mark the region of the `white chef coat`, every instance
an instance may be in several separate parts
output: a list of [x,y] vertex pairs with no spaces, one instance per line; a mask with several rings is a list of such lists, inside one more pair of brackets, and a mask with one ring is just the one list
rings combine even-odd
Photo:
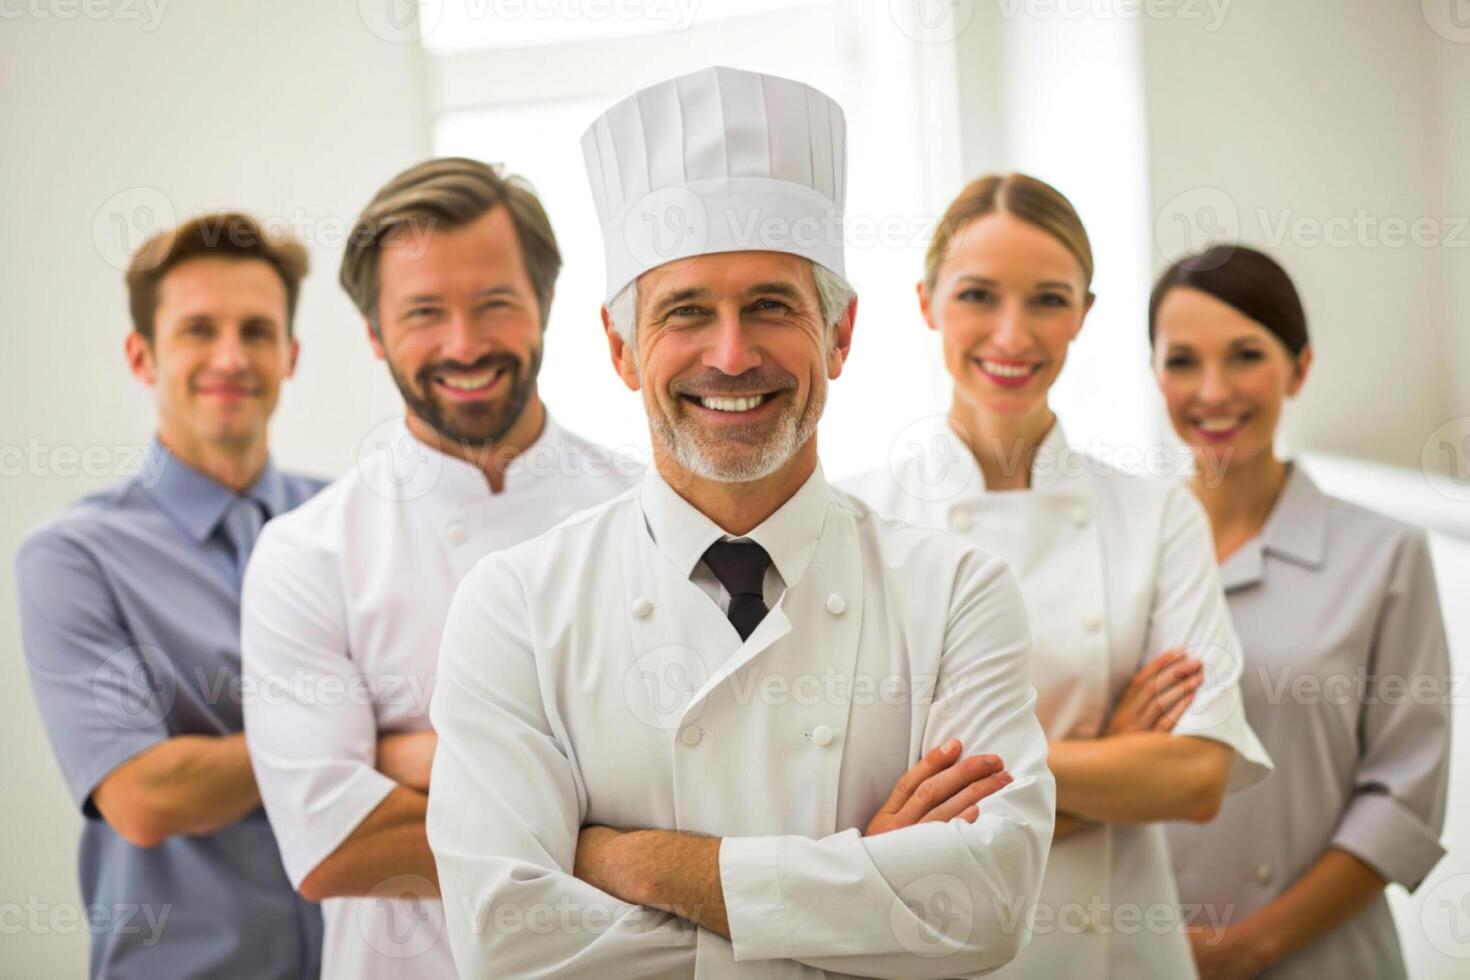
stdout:
[[[374,767],[379,735],[430,728],[428,708],[442,626],[457,582],[482,556],[530,538],[578,510],[606,500],[637,482],[627,462],[562,430],[548,417],[538,440],[508,465],[501,494],[492,494],[481,469],[424,445],[400,422],[388,427],[381,447],[299,509],[266,524],[247,569],[242,602],[242,661],[246,680],[245,731],[259,789],[291,882],[297,887],[397,785]],[[324,901],[323,978],[357,979],[454,977],[440,903],[396,900],[406,889],[389,880],[383,890],[396,898],[339,899]]]
[[[1421,531],[1321,492],[1298,463],[1294,465],[1262,532],[1226,559],[1221,569],[1235,625],[1242,636],[1247,664],[1242,684],[1246,714],[1277,761],[1276,776],[1228,800],[1215,820],[1206,825],[1168,824],[1170,848],[1183,902],[1216,908],[1225,923],[1239,922],[1276,898],[1333,847],[1355,855],[1387,879],[1414,890],[1445,852],[1438,839],[1443,825],[1449,764],[1451,678],[1443,623],[1426,540]],[[1381,895],[1352,918],[1262,975],[1277,980],[1318,980],[1341,977],[1403,978],[1405,967],[1387,898]]]
[[[1206,664],[1204,683],[1173,733],[1215,739],[1235,749],[1229,789],[1237,790],[1267,775],[1271,762],[1244,718],[1239,687],[1241,652],[1227,612],[1204,512],[1183,483],[1129,476],[1067,446],[1060,423],[1054,424],[1035,454],[1029,490],[988,491],[972,454],[949,426],[938,419],[914,452],[843,485],[881,511],[923,525],[945,527],[1008,561],[1016,572],[1031,615],[1034,639],[1030,674],[1038,691],[1038,715],[1049,739],[1084,739],[1100,735],[1123,688],[1143,664],[1169,649],[1182,648]],[[1001,975],[1023,977],[1176,978],[1196,975],[1181,918],[1162,824],[1100,824],[1058,840],[1052,848],[1032,943]]]
[[[691,578],[705,549],[725,533],[651,471],[638,492],[581,515],[536,540],[491,556],[466,576],[449,614],[431,716],[440,735],[427,823],[449,915],[448,930],[462,977],[607,976],[812,978],[835,975],[953,978],[1005,963],[1027,939],[1026,912],[1037,893],[1053,825],[1055,790],[1025,668],[1029,639],[1023,603],[1005,564],[949,536],[881,518],[828,485],[819,468],[794,496],[747,536],[767,550],[785,588],[744,643],[712,597]],[[678,830],[722,836],[719,863],[732,941],[673,916],[622,902],[572,876],[577,833],[586,824]],[[979,820],[924,824],[865,839],[861,833],[900,777],[922,753],[959,737],[968,753],[1000,754],[1016,781],[981,803]],[[579,572],[576,588],[563,587],[570,568]]]

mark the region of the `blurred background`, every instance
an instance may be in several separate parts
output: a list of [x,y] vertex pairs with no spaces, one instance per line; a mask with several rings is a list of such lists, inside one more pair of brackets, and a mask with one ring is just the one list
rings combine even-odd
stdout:
[[1173,443],[1148,366],[1145,311],[1150,279],[1172,259],[1224,239],[1240,239],[1274,254],[1295,278],[1306,303],[1317,359],[1312,378],[1288,416],[1283,440],[1329,490],[1430,528],[1454,658],[1457,759],[1447,831],[1451,852],[1414,896],[1393,896],[1413,977],[1464,977],[1470,969],[1470,534],[1470,166],[1470,0],[420,0],[0,0],[0,311],[8,354],[0,363],[6,403],[0,421],[0,772],[0,975],[26,977],[84,976],[88,942],[75,873],[77,826],[29,693],[16,623],[13,553],[27,529],[86,491],[136,471],[152,431],[152,402],[124,366],[126,256],[150,233],[211,209],[243,209],[301,238],[313,255],[296,320],[303,356],[272,427],[274,456],[289,467],[334,477],[350,469],[401,404],[335,274],[353,218],[387,177],[431,155],[465,155],[503,164],[538,187],[566,256],[549,328],[541,392],[561,424],[614,448],[647,449],[641,406],[609,371],[597,311],[603,283],[599,235],[577,139],[597,112],[639,86],[718,63],[807,80],[841,101],[849,120],[848,272],[862,299],[853,355],[831,398],[820,436],[829,477],[880,465],[916,422],[947,409],[949,384],[912,293],[930,231],[965,180],[993,170],[1025,170],[1054,184],[1075,202],[1094,240],[1097,302],[1054,395],[1072,442],[1116,461]]

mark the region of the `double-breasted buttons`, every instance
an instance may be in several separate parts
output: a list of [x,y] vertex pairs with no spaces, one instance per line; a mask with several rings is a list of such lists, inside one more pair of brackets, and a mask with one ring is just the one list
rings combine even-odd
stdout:
[[841,595],[834,593],[827,598],[825,605],[826,610],[831,614],[835,616],[840,616],[846,611],[846,601]]
[[829,745],[834,741],[835,734],[832,728],[825,724],[820,724],[811,730],[808,736],[813,743],[821,748]]
[[631,607],[631,612],[635,617],[640,619],[647,618],[652,612],[654,608],[654,602],[646,597],[640,596],[635,599]]

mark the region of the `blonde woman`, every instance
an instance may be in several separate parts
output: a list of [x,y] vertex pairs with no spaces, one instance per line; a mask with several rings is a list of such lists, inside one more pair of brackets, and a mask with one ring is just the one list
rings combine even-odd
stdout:
[[949,528],[1008,561],[1018,577],[1033,626],[1032,676],[1059,796],[1057,830],[1028,948],[998,975],[1033,977],[1187,977],[1195,971],[1166,851],[1162,820],[1210,820],[1227,791],[1251,784],[1269,772],[1270,761],[1244,719],[1238,687],[1240,661],[1201,508],[1182,483],[1124,474],[1069,449],[1047,396],[1090,309],[1093,262],[1086,231],[1068,200],[1036,178],[1014,174],[977,179],[950,205],[929,250],[917,296],[926,325],[939,333],[954,389],[947,425],[918,442],[921,451],[851,482],[848,488],[881,511],[911,522]]
[[1208,515],[1233,620],[1243,642],[1247,667],[1242,683],[1246,715],[1278,763],[1277,776],[1230,799],[1210,825],[1168,828],[1182,899],[1226,911],[1219,923],[1194,929],[1192,937],[1200,972],[1209,978],[1266,975],[1273,978],[1404,977],[1405,969],[1384,889],[1390,880],[1415,889],[1444,853],[1439,841],[1444,817],[1450,729],[1446,640],[1424,534],[1321,492],[1300,465],[1276,455],[1274,438],[1287,400],[1298,395],[1313,361],[1302,304],[1288,274],[1267,255],[1239,246],[1222,246],[1176,263],[1159,279],[1149,307],[1156,373],[1174,427],[1201,463],[1194,488]]

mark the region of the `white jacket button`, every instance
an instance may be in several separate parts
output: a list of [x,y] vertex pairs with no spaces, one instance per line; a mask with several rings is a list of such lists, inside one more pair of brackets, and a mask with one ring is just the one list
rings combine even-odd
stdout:
[[961,509],[955,509],[950,512],[948,519],[949,526],[952,531],[963,532],[970,530],[973,526],[973,517],[968,511]]
[[681,731],[680,736],[680,740],[685,746],[692,747],[697,746],[702,739],[703,731],[697,726],[688,726]]
[[833,741],[834,733],[830,726],[823,724],[815,727],[812,731],[810,735],[812,742],[818,746],[824,747],[828,745]]
[[654,608],[654,602],[646,597],[641,597],[636,598],[632,606],[632,612],[634,616],[641,619],[646,618],[651,614]]
[[1080,527],[1088,523],[1090,516],[1088,506],[1080,504],[1073,508],[1071,518],[1074,524]]
[[468,534],[467,530],[463,524],[457,522],[451,524],[447,529],[447,535],[450,542],[454,545],[463,545],[468,539]]
[[1269,883],[1272,878],[1272,867],[1268,864],[1261,864],[1256,868],[1255,877],[1257,882],[1263,885]]
[[838,616],[842,615],[847,607],[844,598],[840,595],[834,593],[828,597],[825,604],[825,608],[830,614]]
[[1084,616],[1083,621],[1084,628],[1089,632],[1096,632],[1102,628],[1103,624],[1103,617],[1095,613]]

